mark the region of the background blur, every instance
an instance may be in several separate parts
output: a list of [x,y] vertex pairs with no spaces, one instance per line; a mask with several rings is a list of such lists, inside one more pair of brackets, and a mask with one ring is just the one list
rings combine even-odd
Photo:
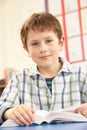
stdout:
[[65,44],[63,53],[61,55],[66,59],[72,63],[74,64],[78,64],[82,66],[87,68],[87,0],[0,0],[0,79],[6,78],[5,71],[5,70],[10,69],[14,70],[18,70],[25,67],[29,67],[33,65],[34,65],[33,61],[30,59],[25,51],[22,47],[22,45],[20,37],[20,29],[23,23],[32,13],[37,12],[43,11],[47,11],[51,13],[57,17],[60,21],[62,25],[64,33],[65,39]]

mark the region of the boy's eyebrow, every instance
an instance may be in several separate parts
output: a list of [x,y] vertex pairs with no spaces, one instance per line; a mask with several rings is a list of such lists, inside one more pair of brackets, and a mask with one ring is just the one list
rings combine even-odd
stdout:
[[30,42],[36,42],[40,40],[38,40],[30,40]]
[[[33,40],[33,39],[29,41],[31,42],[36,42],[40,40],[41,39],[35,39]],[[44,37],[44,39],[53,38],[50,36],[46,36],[48,37]]]

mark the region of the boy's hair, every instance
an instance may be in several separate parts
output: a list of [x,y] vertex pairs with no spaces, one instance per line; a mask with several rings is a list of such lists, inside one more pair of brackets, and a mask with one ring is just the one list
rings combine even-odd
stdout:
[[35,31],[41,31],[41,32],[45,30],[53,30],[57,35],[59,39],[60,40],[63,34],[61,25],[57,18],[51,14],[47,12],[43,12],[39,13],[35,13],[25,21],[22,27],[20,32],[21,38],[23,45],[27,46],[27,38],[28,34],[31,29]]

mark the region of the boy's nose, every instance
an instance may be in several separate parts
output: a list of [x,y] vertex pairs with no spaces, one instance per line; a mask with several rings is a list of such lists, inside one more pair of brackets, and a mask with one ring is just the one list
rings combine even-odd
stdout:
[[43,53],[47,51],[47,46],[45,44],[41,44],[40,49],[40,53]]

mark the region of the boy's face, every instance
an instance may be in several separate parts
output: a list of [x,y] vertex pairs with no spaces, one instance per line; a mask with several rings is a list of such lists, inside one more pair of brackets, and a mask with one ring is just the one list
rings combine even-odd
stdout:
[[27,50],[29,55],[32,59],[38,66],[39,67],[48,67],[54,64],[58,63],[58,59],[59,53],[62,49],[63,45],[63,40],[62,38],[59,43],[59,40],[56,34],[52,31],[46,30],[42,32],[36,31],[38,32],[36,32],[32,30],[30,30],[29,34],[28,32],[27,45]]

